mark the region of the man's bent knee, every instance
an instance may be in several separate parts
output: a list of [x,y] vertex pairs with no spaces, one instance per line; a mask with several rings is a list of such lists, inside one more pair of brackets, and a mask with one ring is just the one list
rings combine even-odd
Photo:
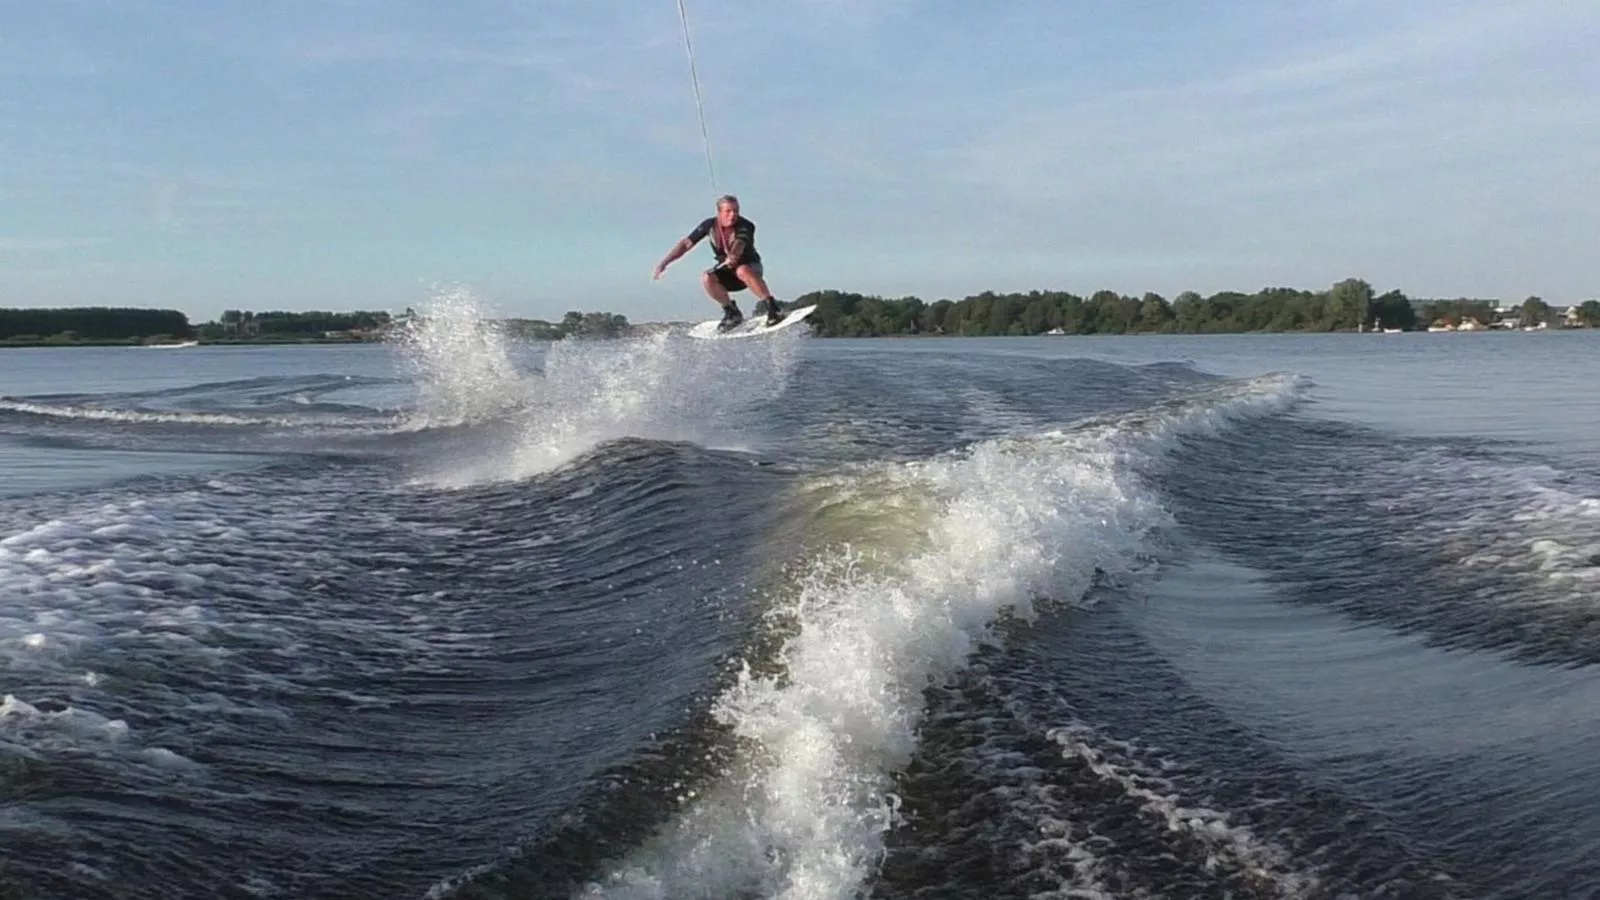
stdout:
[[765,286],[761,267],[745,264],[738,267],[735,271],[735,275],[747,286],[753,289],[759,289]]
[[701,281],[703,289],[708,296],[721,303],[726,303],[731,299],[727,289],[713,271],[702,272]]

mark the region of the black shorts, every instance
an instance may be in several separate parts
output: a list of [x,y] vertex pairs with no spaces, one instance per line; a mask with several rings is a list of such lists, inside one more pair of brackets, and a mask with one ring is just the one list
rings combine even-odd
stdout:
[[[709,271],[717,280],[725,290],[731,293],[745,290],[747,286],[738,276],[734,270],[724,267],[717,267]],[[762,266],[758,263],[745,263],[759,276],[762,272]]]

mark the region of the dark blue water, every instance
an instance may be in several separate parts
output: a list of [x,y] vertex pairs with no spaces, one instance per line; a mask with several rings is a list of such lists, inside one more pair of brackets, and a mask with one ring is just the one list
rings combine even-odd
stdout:
[[11,350],[0,377],[0,896],[54,898],[293,897],[1571,897],[1600,895],[1600,768],[1588,751],[1600,737],[1600,401],[1585,389],[1600,342],[1586,334],[825,341],[800,337],[514,345],[457,308],[394,347]]

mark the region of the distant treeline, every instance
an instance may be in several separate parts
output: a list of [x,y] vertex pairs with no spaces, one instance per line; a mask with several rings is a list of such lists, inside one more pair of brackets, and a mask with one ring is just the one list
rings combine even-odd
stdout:
[[388,325],[392,317],[387,311],[363,311],[340,312],[317,310],[296,312],[277,310],[259,312],[232,309],[224,311],[218,321],[203,324],[199,330],[202,337],[213,339],[229,336],[283,336],[314,337],[333,332],[376,332]]
[[[796,297],[793,306],[818,305],[809,321],[816,334],[827,337],[863,337],[916,334],[961,336],[1063,334],[1318,332],[1379,328],[1411,330],[1439,323],[1455,326],[1470,318],[1485,326],[1499,319],[1498,302],[1483,299],[1413,300],[1397,289],[1378,295],[1367,281],[1351,277],[1320,291],[1273,287],[1250,293],[1226,291],[1206,296],[1187,290],[1170,301],[1155,292],[1136,297],[1102,289],[1086,298],[1069,292],[983,293],[956,300],[924,301],[918,297],[886,298],[832,290],[815,291]],[[162,309],[87,307],[46,309],[0,309],[0,340],[11,344],[113,342],[194,338],[209,342],[332,341],[381,340],[397,328],[420,323],[424,318],[408,308],[398,317],[383,311],[225,311],[218,321],[192,326],[182,311]],[[622,314],[570,311],[558,322],[513,317],[497,324],[510,337],[535,340],[619,337],[638,331]],[[1517,307],[1517,325],[1560,324],[1557,311],[1537,297],[1529,297]],[[1600,300],[1581,303],[1575,315],[1577,324],[1600,328]]]
[[329,333],[352,334],[380,331],[391,319],[389,312],[272,311],[260,313],[235,310],[226,311],[218,321],[193,326],[182,311],[166,309],[93,307],[65,308],[0,308],[0,340],[16,343],[140,342],[146,339],[284,339],[323,337]]
[[1415,329],[1441,319],[1454,322],[1471,315],[1486,323],[1494,320],[1495,301],[1470,299],[1414,301],[1397,289],[1378,295],[1367,281],[1351,278],[1320,291],[1269,287],[1253,293],[1227,291],[1205,296],[1188,290],[1170,301],[1156,292],[1137,297],[1103,289],[1086,298],[1069,292],[1043,291],[1000,294],[988,291],[959,300],[943,299],[930,303],[914,296],[894,299],[830,290],[812,292],[796,298],[795,305],[818,304],[810,320],[819,336],[858,337],[907,334],[984,335],[1032,335],[1056,331],[1067,334],[1180,333],[1230,333],[1260,331],[1330,332],[1368,327]]
[[[231,310],[224,312],[219,322],[200,326],[202,338],[224,338],[237,335],[250,338],[269,339],[276,337],[301,336],[349,335],[359,337],[382,337],[393,327],[421,325],[427,317],[408,307],[402,315],[395,317],[384,311],[359,311],[342,313],[321,311],[295,312],[274,311],[258,312]],[[586,337],[614,337],[627,333],[630,327],[625,316],[610,313],[569,311],[560,322],[517,318],[501,320],[497,325],[506,333],[515,337],[538,340],[558,340],[570,335]]]
[[[13,344],[138,343],[147,339],[199,339],[206,342],[243,343],[286,341],[355,341],[383,339],[399,326],[421,324],[426,317],[409,308],[399,317],[384,311],[256,311],[229,309],[216,320],[193,326],[181,311],[128,308],[85,307],[56,309],[0,309],[0,340]],[[625,316],[615,313],[570,311],[558,322],[518,318],[500,320],[497,324],[508,336],[536,340],[558,340],[571,336],[585,338],[607,338],[625,335],[634,330]]]
[[569,336],[601,338],[618,337],[630,333],[631,327],[625,316],[613,313],[568,311],[561,321],[553,323],[545,320],[516,318],[504,320],[502,326],[509,335],[519,338],[537,340],[559,340]]
[[0,340],[114,341],[139,339],[153,336],[190,337],[193,332],[186,315],[178,310],[111,307],[79,307],[75,308],[0,308]]

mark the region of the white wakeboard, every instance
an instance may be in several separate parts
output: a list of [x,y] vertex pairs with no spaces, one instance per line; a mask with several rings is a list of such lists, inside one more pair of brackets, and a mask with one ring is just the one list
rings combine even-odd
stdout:
[[788,328],[806,319],[817,308],[814,304],[795,309],[786,313],[784,318],[774,326],[766,326],[764,314],[752,314],[747,316],[744,322],[732,329],[722,332],[717,331],[720,319],[703,321],[695,324],[689,329],[688,334],[693,337],[707,339],[716,339],[752,337],[764,335]]

